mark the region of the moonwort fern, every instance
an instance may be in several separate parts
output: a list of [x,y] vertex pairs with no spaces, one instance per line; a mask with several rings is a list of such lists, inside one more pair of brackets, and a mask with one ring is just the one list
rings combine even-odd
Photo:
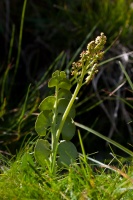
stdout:
[[[106,37],[103,32],[101,35],[96,38],[95,41],[91,41],[87,46],[87,50],[81,53],[79,61],[72,63],[72,73],[77,83],[74,93],[72,94],[70,90],[72,85],[69,79],[67,79],[65,71],[60,71],[58,70],[53,73],[51,78],[49,81],[48,86],[49,88],[53,87],[55,88],[55,92],[53,96],[49,96],[44,99],[41,103],[39,107],[40,111],[41,111],[37,118],[35,126],[36,131],[40,137],[37,141],[35,147],[35,157],[38,162],[41,166],[48,165],[52,174],[55,174],[57,166],[64,166],[62,165],[68,166],[73,163],[76,159],[78,155],[77,149],[74,144],[70,141],[73,137],[75,133],[76,128],[73,120],[76,114],[74,103],[79,91],[83,85],[90,82],[98,71],[98,61],[102,59],[104,54],[103,48],[106,42]],[[51,135],[51,142],[43,138],[50,133]]]

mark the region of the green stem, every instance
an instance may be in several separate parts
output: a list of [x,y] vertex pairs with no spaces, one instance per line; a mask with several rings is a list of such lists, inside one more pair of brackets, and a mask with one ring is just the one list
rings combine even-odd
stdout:
[[56,101],[55,99],[54,109],[54,113],[52,121],[51,134],[51,148],[52,152],[51,157],[51,173],[54,174],[55,174],[55,164],[53,167],[53,163],[54,151],[55,147],[56,148],[58,140],[57,142],[56,139],[56,126],[57,112],[58,97],[58,87],[56,87],[55,93]]
[[85,68],[83,68],[81,76],[79,81],[77,85],[73,95],[64,113],[60,124],[58,129],[56,133],[56,140],[54,142],[55,146],[54,144],[53,151],[52,164],[52,168],[51,168],[53,173],[55,172],[56,158],[58,146],[58,143],[61,132],[67,117],[74,102],[77,96],[79,91],[82,86],[83,81],[85,74],[86,70],[85,72]]
[[77,85],[77,86],[73,95],[64,113],[62,117],[62,119],[59,127],[56,134],[56,138],[59,139],[60,135],[61,132],[67,117],[74,102],[80,89],[82,85],[82,82],[79,82]]

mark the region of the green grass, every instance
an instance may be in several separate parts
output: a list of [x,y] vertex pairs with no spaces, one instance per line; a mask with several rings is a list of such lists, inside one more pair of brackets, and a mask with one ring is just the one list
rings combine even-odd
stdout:
[[2,174],[0,174],[0,192],[2,200],[9,199],[21,200],[22,199],[60,199],[76,199],[84,200],[87,199],[103,200],[110,199],[115,200],[122,199],[128,200],[132,199],[133,187],[133,167],[124,165],[120,160],[120,158],[115,160],[117,163],[117,167],[113,167],[113,161],[108,164],[101,163],[97,164],[90,161],[81,154],[79,160],[74,164],[67,169],[62,171],[60,168],[56,175],[57,176],[52,177],[47,168],[43,169],[38,166],[29,159],[27,155],[30,155],[28,150],[17,157],[15,161],[7,161],[7,163],[1,167]]

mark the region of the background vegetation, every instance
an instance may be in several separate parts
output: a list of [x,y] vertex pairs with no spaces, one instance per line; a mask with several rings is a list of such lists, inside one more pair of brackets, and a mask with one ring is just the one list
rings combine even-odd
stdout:
[[[119,65],[118,61],[121,61],[125,68],[131,79],[133,79],[132,54],[124,54],[133,51],[133,27],[132,23],[133,19],[133,2],[130,0],[100,0],[81,0],[48,1],[42,0],[38,1],[34,0],[24,1],[20,1],[14,0],[10,1],[1,0],[0,5],[0,91],[1,95],[0,100],[1,105],[0,116],[0,151],[6,154],[15,154],[28,138],[33,139],[36,135],[34,125],[39,104],[43,98],[49,94],[47,86],[47,82],[52,72],[56,69],[61,69],[65,70],[70,78],[70,70],[72,61],[76,59],[79,54],[90,40],[94,39],[100,32],[104,32],[108,39],[106,45],[107,51],[104,60],[101,64],[101,69],[99,73],[95,78],[91,85],[83,88],[79,95],[79,101],[76,102],[77,112],[77,116],[75,120],[90,127],[122,144],[132,150],[133,135],[132,108],[133,105],[132,92]],[[94,155],[100,159],[107,158],[111,148],[103,141],[96,137],[85,132],[81,132],[86,151],[88,153],[93,153],[98,151],[101,153]],[[73,141],[80,150],[79,140],[76,136]],[[122,86],[116,92],[112,93],[118,86]],[[119,154],[119,151],[114,148],[115,152]]]

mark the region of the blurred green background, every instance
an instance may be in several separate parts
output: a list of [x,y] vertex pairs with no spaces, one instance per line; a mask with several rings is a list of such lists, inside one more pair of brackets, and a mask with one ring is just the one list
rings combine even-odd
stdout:
[[[81,0],[62,0],[47,0],[29,0],[25,1],[15,0],[1,0],[0,3],[0,95],[0,151],[5,154],[15,154],[20,148],[30,137],[30,141],[37,136],[34,129],[34,125],[38,111],[38,106],[42,99],[53,92],[47,88],[47,82],[53,71],[57,69],[65,70],[70,78],[71,64],[73,60],[77,60],[80,52],[86,48],[87,42],[91,41],[102,32],[107,36],[106,53],[102,62],[100,71],[90,85],[83,87],[76,102],[77,114],[75,121],[90,127],[120,143],[132,150],[133,136],[133,103],[132,92],[119,65],[119,61],[121,61],[132,81],[133,79],[133,54],[124,54],[133,51],[133,1],[129,0]],[[95,155],[102,159],[111,151],[109,146],[105,142],[93,135],[85,132],[81,132],[86,151],[87,153],[100,152]],[[76,135],[74,141],[80,152],[79,140]],[[109,94],[121,85],[120,89],[111,95]],[[113,147],[114,152],[121,153]]]

